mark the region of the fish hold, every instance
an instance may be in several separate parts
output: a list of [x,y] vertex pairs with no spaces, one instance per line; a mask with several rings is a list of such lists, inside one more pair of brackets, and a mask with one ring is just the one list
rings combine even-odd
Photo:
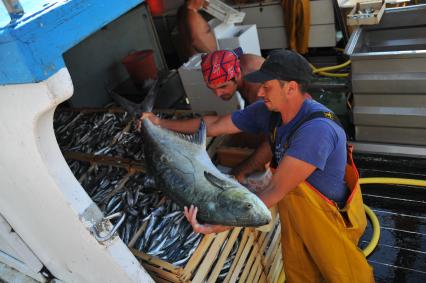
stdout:
[[271,216],[270,212],[263,202],[254,194],[235,180],[223,174],[215,167],[206,151],[206,129],[204,121],[201,121],[200,127],[197,133],[191,136],[181,134],[156,126],[147,118],[142,123],[142,131],[144,138],[145,159],[148,172],[155,180],[157,187],[178,204],[182,206],[188,206],[192,204],[198,207],[197,217],[201,222],[231,226],[250,226],[254,227],[265,225],[271,221]]

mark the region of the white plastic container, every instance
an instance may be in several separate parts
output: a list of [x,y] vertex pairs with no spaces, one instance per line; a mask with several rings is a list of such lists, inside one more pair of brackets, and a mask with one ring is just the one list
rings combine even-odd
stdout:
[[259,40],[256,25],[241,25],[229,24],[223,23],[216,19],[212,19],[209,23],[213,30],[216,37],[219,49],[224,49],[231,50],[240,47],[242,48],[244,53],[248,53],[257,55],[261,55]]

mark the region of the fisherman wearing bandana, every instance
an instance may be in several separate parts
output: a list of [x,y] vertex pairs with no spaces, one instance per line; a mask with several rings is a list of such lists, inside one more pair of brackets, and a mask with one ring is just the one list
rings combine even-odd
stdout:
[[[253,103],[258,99],[257,95],[260,85],[259,83],[253,83],[243,80],[244,76],[259,69],[264,61],[263,57],[252,54],[244,54],[240,47],[233,50],[222,50],[216,51],[203,55],[201,65],[203,77],[208,88],[212,90],[215,95],[225,101],[230,100],[238,91],[243,99],[246,106]],[[264,135],[259,135],[260,140],[260,145],[252,155],[232,169],[231,173],[239,182],[245,182],[247,175],[258,170],[264,170],[265,164],[269,162],[270,158],[267,139],[262,137]]]
[[201,63],[202,73],[207,87],[211,89],[215,95],[225,101],[230,100],[237,91],[240,93],[245,102],[245,106],[251,104],[257,100],[257,92],[260,86],[260,83],[253,83],[243,80],[244,76],[259,69],[264,61],[263,57],[252,54],[243,54],[241,47],[234,50],[221,50],[212,52],[202,56],[202,65]]
[[[367,224],[358,178],[358,173],[352,158],[352,148],[347,143],[345,132],[334,113],[323,105],[311,99],[306,91],[312,76],[312,70],[305,58],[294,52],[286,50],[279,50],[271,53],[258,71],[246,75],[243,79],[256,83],[262,83],[257,95],[262,98],[244,109],[236,111],[229,115],[217,117],[204,117],[208,137],[241,132],[264,133],[269,135],[271,167],[274,171],[271,183],[256,195],[269,207],[277,205],[281,222],[281,240],[286,282],[304,282],[359,283],[374,282],[373,272],[361,250],[357,246]],[[221,232],[231,228],[219,225],[201,224],[197,221],[197,208],[191,205],[189,208],[185,207],[184,211],[195,232],[207,234]],[[154,124],[170,129],[179,130],[179,124],[186,123],[188,133],[198,130],[200,120],[174,121],[159,119],[152,115],[147,116]]]

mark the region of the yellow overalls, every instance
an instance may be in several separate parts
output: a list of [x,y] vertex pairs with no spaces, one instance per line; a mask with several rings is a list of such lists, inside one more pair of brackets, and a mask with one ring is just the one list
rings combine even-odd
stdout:
[[348,153],[345,174],[345,181],[351,193],[343,209],[339,209],[336,203],[326,197],[306,181],[300,184],[286,195],[278,204],[281,226],[281,236],[284,267],[287,282],[292,283],[323,282],[334,283],[356,282],[365,283],[374,282],[373,271],[362,252],[357,246],[358,242],[366,227],[367,222],[360,187],[358,182],[359,176],[352,157],[352,147],[348,145]]

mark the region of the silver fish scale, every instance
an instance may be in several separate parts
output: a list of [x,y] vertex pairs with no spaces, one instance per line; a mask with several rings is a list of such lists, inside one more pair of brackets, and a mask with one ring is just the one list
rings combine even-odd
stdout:
[[[133,174],[118,191],[117,186],[128,171],[117,167],[96,165],[92,166],[86,162],[71,160],[67,160],[70,168],[83,187],[103,212],[105,216],[111,216],[117,213],[126,213],[126,218],[118,229],[118,234],[125,244],[129,244],[139,229],[145,225],[145,230],[137,239],[133,247],[145,253],[159,258],[177,266],[184,266],[188,261],[198,246],[202,238],[201,234],[194,233],[191,226],[184,216],[181,208],[159,191],[155,190],[155,184],[152,179],[141,173]],[[56,111],[54,119],[54,127],[56,136],[62,151],[73,151],[126,158],[140,161],[144,159],[142,134],[137,133],[133,122],[129,131],[123,132],[129,118],[126,113],[85,113],[62,111]],[[239,238],[235,244],[219,275],[218,282],[222,281],[225,277],[235,256],[239,242]],[[176,115],[159,113],[158,116],[168,119],[197,118],[198,114],[188,113]],[[119,218],[110,219],[113,225],[117,224]],[[115,137],[117,142],[111,146],[112,141]]]

